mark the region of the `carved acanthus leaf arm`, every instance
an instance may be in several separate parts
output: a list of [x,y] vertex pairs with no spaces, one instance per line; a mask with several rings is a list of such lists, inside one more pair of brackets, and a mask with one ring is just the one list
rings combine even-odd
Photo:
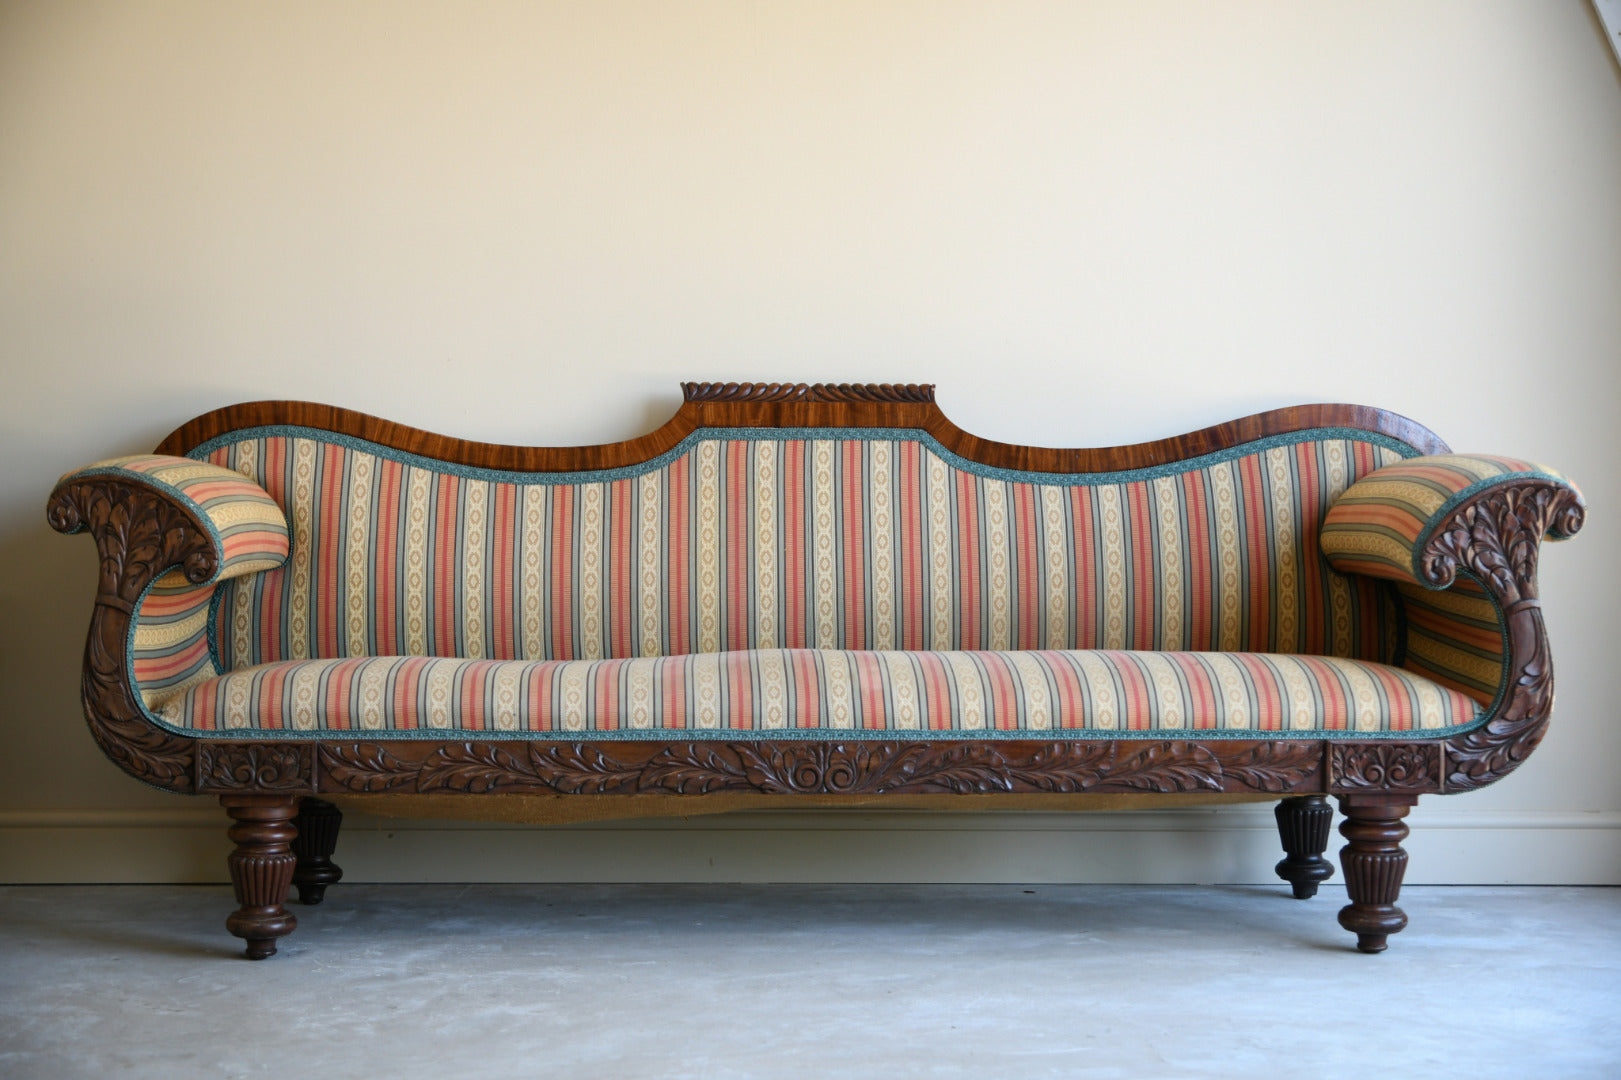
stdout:
[[130,627],[142,595],[153,582],[175,567],[193,584],[204,584],[216,575],[223,554],[196,512],[164,489],[126,476],[74,476],[67,477],[52,493],[47,510],[49,524],[60,533],[88,532],[96,544],[99,560],[97,592],[88,635],[82,681],[82,699],[92,735],[107,755],[133,776],[157,786],[184,793],[194,790],[194,741],[165,732],[148,721],[130,679],[129,658]]
[[1418,554],[1418,571],[1424,582],[1435,589],[1450,586],[1462,572],[1478,580],[1500,608],[1508,641],[1507,684],[1494,713],[1484,725],[1451,740],[1447,753],[1446,790],[1465,790],[1489,784],[1516,768],[1540,742],[1550,716],[1554,694],[1552,660],[1537,591],[1536,573],[1540,544],[1545,536],[1562,539],[1575,535],[1583,525],[1586,510],[1577,491],[1569,485],[1541,478],[1517,480],[1491,487],[1456,507],[1431,533]]

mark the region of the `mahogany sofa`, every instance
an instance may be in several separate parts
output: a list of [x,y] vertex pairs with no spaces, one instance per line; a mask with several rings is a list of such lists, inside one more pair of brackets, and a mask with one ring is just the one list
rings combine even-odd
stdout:
[[992,443],[960,431],[936,408],[929,385],[685,384],[685,404],[664,427],[635,441],[583,448],[523,448],[462,442],[324,405],[272,401],[228,407],[184,424],[150,455],[105,462],[65,476],[49,499],[53,528],[92,534],[101,562],[83,675],[83,705],[97,743],[133,777],[173,792],[216,795],[233,819],[230,868],[240,906],[226,924],[261,959],[296,925],[283,903],[292,882],[310,903],[341,875],[331,860],[341,814],[323,795],[562,798],[692,807],[719,799],[920,799],[943,806],[991,795],[1017,806],[1118,792],[1277,797],[1285,879],[1305,898],[1333,871],[1322,855],[1337,796],[1349,901],[1338,919],[1372,953],[1407,922],[1396,903],[1406,860],[1403,817],[1420,796],[1477,789],[1512,771],[1541,740],[1553,702],[1552,666],[1534,581],[1540,540],[1573,536],[1584,521],[1580,493],[1556,472],[1510,458],[1456,455],[1419,424],[1375,409],[1329,404],[1278,410],[1164,441],[1105,450],[1053,450]]

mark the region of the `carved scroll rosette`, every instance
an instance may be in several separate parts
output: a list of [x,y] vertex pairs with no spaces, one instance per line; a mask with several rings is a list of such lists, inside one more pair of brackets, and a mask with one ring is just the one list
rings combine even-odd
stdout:
[[106,754],[133,776],[156,786],[180,792],[194,791],[194,742],[156,728],[145,718],[126,666],[130,627],[142,595],[158,577],[177,565],[188,581],[200,585],[215,576],[218,556],[209,531],[188,510],[157,490],[128,480],[103,477],[66,481],[54,491],[47,509],[50,526],[62,533],[89,532],[100,556],[97,593],[88,636],[82,680],[82,698],[91,733]]
[[1385,791],[1409,793],[1433,793],[1442,791],[1442,745],[1438,743],[1342,742],[1331,744],[1329,758],[1331,791],[1337,794]]
[[1484,726],[1452,740],[1447,747],[1445,790],[1466,790],[1492,783],[1517,767],[1541,741],[1553,706],[1554,687],[1551,655],[1537,591],[1536,570],[1540,543],[1545,535],[1561,539],[1575,535],[1583,525],[1586,512],[1578,494],[1570,486],[1536,478],[1500,485],[1464,502],[1436,529],[1419,554],[1423,580],[1439,589],[1451,585],[1461,571],[1479,581],[1501,610],[1508,641],[1507,687],[1492,718]]

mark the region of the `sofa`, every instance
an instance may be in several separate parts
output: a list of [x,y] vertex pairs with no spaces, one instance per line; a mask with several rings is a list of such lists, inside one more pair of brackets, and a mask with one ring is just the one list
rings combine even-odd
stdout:
[[1112,794],[1276,799],[1284,878],[1303,899],[1334,872],[1324,853],[1337,799],[1348,902],[1338,917],[1363,952],[1379,952],[1407,920],[1396,904],[1406,863],[1404,817],[1421,796],[1471,791],[1511,773],[1541,741],[1553,703],[1553,671],[1535,580],[1540,541],[1574,536],[1585,517],[1580,492],[1554,470],[1508,457],[1456,454],[1421,425],[1375,408],[1320,404],[1272,411],[1175,438],[1110,449],[1051,449],[995,443],[961,431],[935,405],[932,385],[686,384],[681,409],[659,430],[627,442],[578,448],[528,448],[463,442],[322,404],[265,401],[222,408],[182,425],[151,454],[109,460],[65,475],[49,498],[48,519],[58,532],[89,532],[101,562],[82,675],[83,705],[93,738],[133,778],[178,794],[216,796],[231,819],[229,867],[238,905],[226,924],[257,960],[296,926],[287,893],[316,904],[341,874],[333,859],[343,808],[414,801],[462,816],[526,800],[628,815],[754,805],[1086,806]]

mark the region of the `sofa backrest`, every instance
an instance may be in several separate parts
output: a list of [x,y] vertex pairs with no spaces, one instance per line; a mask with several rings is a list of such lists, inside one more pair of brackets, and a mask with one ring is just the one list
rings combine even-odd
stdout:
[[1319,552],[1316,529],[1331,501],[1357,477],[1414,452],[1396,440],[1360,430],[1325,429],[1275,436],[1195,459],[1124,473],[1057,475],[992,468],[956,456],[924,432],[904,429],[701,429],[646,465],[575,474],[505,473],[432,461],[353,438],[307,428],[275,427],[233,433],[207,442],[193,453],[257,479],[290,513],[293,554],[284,568],[222,585],[213,608],[213,649],[221,670],[292,659],[394,654],[543,659],[610,658],[773,647],[864,649],[1112,648],[1277,651],[1388,659],[1393,635],[1374,584],[1331,572]]

